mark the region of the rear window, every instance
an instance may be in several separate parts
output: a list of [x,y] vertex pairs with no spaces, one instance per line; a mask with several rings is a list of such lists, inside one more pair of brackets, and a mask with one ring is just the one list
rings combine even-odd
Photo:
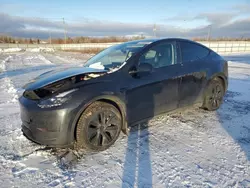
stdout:
[[204,58],[205,57],[209,54],[209,50],[199,45],[193,43],[187,42],[180,42],[181,52],[182,58],[182,62],[189,62]]

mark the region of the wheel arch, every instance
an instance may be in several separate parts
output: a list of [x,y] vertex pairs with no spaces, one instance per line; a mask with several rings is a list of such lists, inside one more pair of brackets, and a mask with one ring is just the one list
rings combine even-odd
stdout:
[[97,101],[105,102],[110,104],[117,108],[119,111],[121,115],[122,119],[122,131],[124,134],[128,134],[127,116],[126,111],[126,106],[125,104],[119,97],[110,95],[103,95],[94,98],[80,107],[80,111],[79,109],[72,123],[71,129],[71,133],[73,133],[73,140],[77,139],[76,138],[76,126],[79,119],[82,113],[93,103]]
[[208,82],[208,83],[212,80],[216,79],[220,79],[222,81],[225,92],[226,92],[228,86],[228,82],[226,76],[225,77],[224,73],[215,73],[217,74],[213,74],[210,78]]
[[[224,73],[217,73],[212,76],[209,78],[203,93],[203,99],[202,106],[200,106],[204,109],[211,111],[217,110],[220,106],[221,102],[222,104],[223,97],[221,98],[219,102],[216,102],[216,106],[211,105],[209,101],[208,103],[208,97],[210,100],[211,95],[206,91],[210,91],[207,89],[211,88],[210,84],[212,84],[212,88],[215,81],[215,83],[218,83],[219,80],[219,82],[222,87],[223,87],[224,91],[223,95],[225,95],[225,93],[227,89],[227,78],[222,74]],[[217,88],[217,85],[216,86]]]

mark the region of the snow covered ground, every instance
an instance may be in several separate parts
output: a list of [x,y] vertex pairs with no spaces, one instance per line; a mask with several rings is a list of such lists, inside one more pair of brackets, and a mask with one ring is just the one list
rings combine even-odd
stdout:
[[250,55],[244,54],[224,57],[230,61],[229,66],[230,77],[228,90],[223,106],[216,112],[209,112],[194,108],[171,115],[165,115],[151,120],[147,125],[143,124],[133,128],[128,138],[122,134],[114,146],[104,152],[88,154],[81,154],[81,158],[77,160],[75,155],[70,150],[68,154],[63,150],[51,150],[28,141],[22,134],[20,128],[21,124],[17,99],[23,85],[36,76],[46,71],[64,66],[77,66],[90,57],[83,54],[61,52],[47,53],[37,53],[25,51],[27,52],[0,53],[0,187],[80,187],[185,187],[250,187]]
[[39,48],[26,48],[28,49],[20,48],[9,48],[1,49],[0,47],[0,52],[9,53],[18,52],[22,52],[26,51],[31,52],[54,52],[55,50],[51,48],[37,47]]

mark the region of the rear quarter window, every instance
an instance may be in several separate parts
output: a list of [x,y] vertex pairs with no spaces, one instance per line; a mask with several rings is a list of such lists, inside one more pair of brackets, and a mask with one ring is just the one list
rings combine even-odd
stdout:
[[182,62],[189,62],[197,60],[204,58],[209,54],[209,50],[204,47],[201,46],[194,43],[188,42],[186,42],[182,41],[181,43],[180,41],[181,54],[182,58]]

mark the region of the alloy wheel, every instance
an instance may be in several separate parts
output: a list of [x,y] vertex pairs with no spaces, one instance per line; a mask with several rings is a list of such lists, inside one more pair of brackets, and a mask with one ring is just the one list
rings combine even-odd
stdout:
[[119,126],[121,126],[120,123],[119,119],[115,113],[111,111],[100,111],[96,113],[90,121],[88,125],[88,139],[89,143],[95,146],[104,146],[110,144],[115,138],[116,140],[116,135],[119,134]]
[[218,108],[220,105],[222,101],[223,97],[223,87],[222,89],[221,85],[217,84],[218,85],[214,85],[216,86],[212,88],[212,90],[211,94],[209,98],[209,102],[213,108]]

